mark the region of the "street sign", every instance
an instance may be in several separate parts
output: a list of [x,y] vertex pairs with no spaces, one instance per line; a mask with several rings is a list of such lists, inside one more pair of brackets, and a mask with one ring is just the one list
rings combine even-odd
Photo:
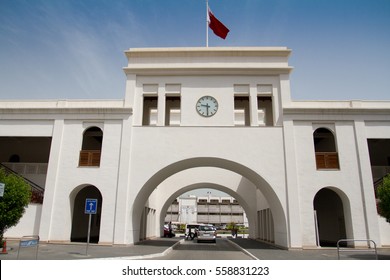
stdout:
[[20,243],[20,245],[18,246],[23,247],[28,247],[37,246],[39,242],[39,239],[33,239],[29,240],[21,240]]
[[88,198],[86,199],[85,208],[85,214],[96,214],[97,212],[97,199],[92,199]]
[[96,214],[97,212],[97,199],[93,199],[87,198],[85,204],[85,214],[89,214],[88,228],[87,241],[86,251],[86,255],[88,255],[88,249],[90,240],[91,222],[91,218],[92,214]]
[[0,197],[3,197],[4,193],[5,185],[4,183],[0,183]]
[[24,248],[36,247],[36,251],[35,258],[36,260],[38,257],[38,253],[39,241],[40,239],[38,235],[34,235],[30,236],[22,236],[19,242],[19,246],[17,254],[17,259],[19,259],[19,255],[22,248],[24,251]]

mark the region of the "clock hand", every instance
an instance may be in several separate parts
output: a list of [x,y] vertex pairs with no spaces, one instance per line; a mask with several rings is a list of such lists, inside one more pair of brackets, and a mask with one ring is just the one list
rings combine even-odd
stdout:
[[206,115],[209,115],[209,111],[210,105],[208,104],[201,104],[201,106],[206,107]]

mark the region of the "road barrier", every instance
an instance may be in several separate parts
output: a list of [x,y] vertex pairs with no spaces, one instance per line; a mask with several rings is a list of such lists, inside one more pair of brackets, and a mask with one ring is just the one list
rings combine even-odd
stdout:
[[[340,261],[340,251],[345,252],[371,252],[375,252],[375,256],[377,261],[378,259],[376,243],[372,240],[368,239],[342,239],[337,242],[337,248],[338,258]],[[350,247],[342,248],[340,247],[340,243],[346,243],[348,247],[348,242],[353,242],[354,246],[355,247]],[[358,242],[365,242],[366,244],[367,245],[363,248],[356,248],[355,243]],[[370,244],[374,244],[372,248]]]

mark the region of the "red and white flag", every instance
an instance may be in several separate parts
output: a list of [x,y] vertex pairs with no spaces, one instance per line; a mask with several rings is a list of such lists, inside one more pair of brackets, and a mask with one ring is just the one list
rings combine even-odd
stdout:
[[214,34],[222,38],[223,39],[225,39],[227,35],[230,30],[222,23],[216,18],[210,9],[209,7],[208,10],[208,26],[213,30]]

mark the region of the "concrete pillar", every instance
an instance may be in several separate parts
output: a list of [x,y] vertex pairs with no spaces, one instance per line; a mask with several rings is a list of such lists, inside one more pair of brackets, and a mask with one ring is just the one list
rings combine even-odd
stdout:
[[64,119],[58,119],[54,121],[51,147],[46,180],[45,187],[45,193],[44,200],[42,208],[42,214],[40,228],[39,232],[40,240],[45,241],[49,241],[51,237],[51,229],[53,217],[56,191],[58,174],[59,170],[59,165],[61,161],[61,149],[63,140],[64,124]]
[[292,120],[285,120],[283,124],[284,136],[285,161],[286,183],[286,194],[287,200],[286,202],[288,234],[289,238],[289,248],[301,248],[302,246],[301,214],[299,202],[300,201],[299,194],[299,190],[297,174],[298,174],[296,166],[296,154],[294,132],[294,126]]
[[374,197],[372,174],[366,133],[364,121],[355,121],[354,124],[356,147],[357,147],[358,165],[360,177],[360,183],[363,211],[365,222],[366,229],[367,239],[373,239],[377,244],[377,246],[381,246],[380,235],[376,205],[375,196]]
[[159,84],[158,89],[158,112],[157,126],[165,126],[166,104],[165,87],[163,84]]

